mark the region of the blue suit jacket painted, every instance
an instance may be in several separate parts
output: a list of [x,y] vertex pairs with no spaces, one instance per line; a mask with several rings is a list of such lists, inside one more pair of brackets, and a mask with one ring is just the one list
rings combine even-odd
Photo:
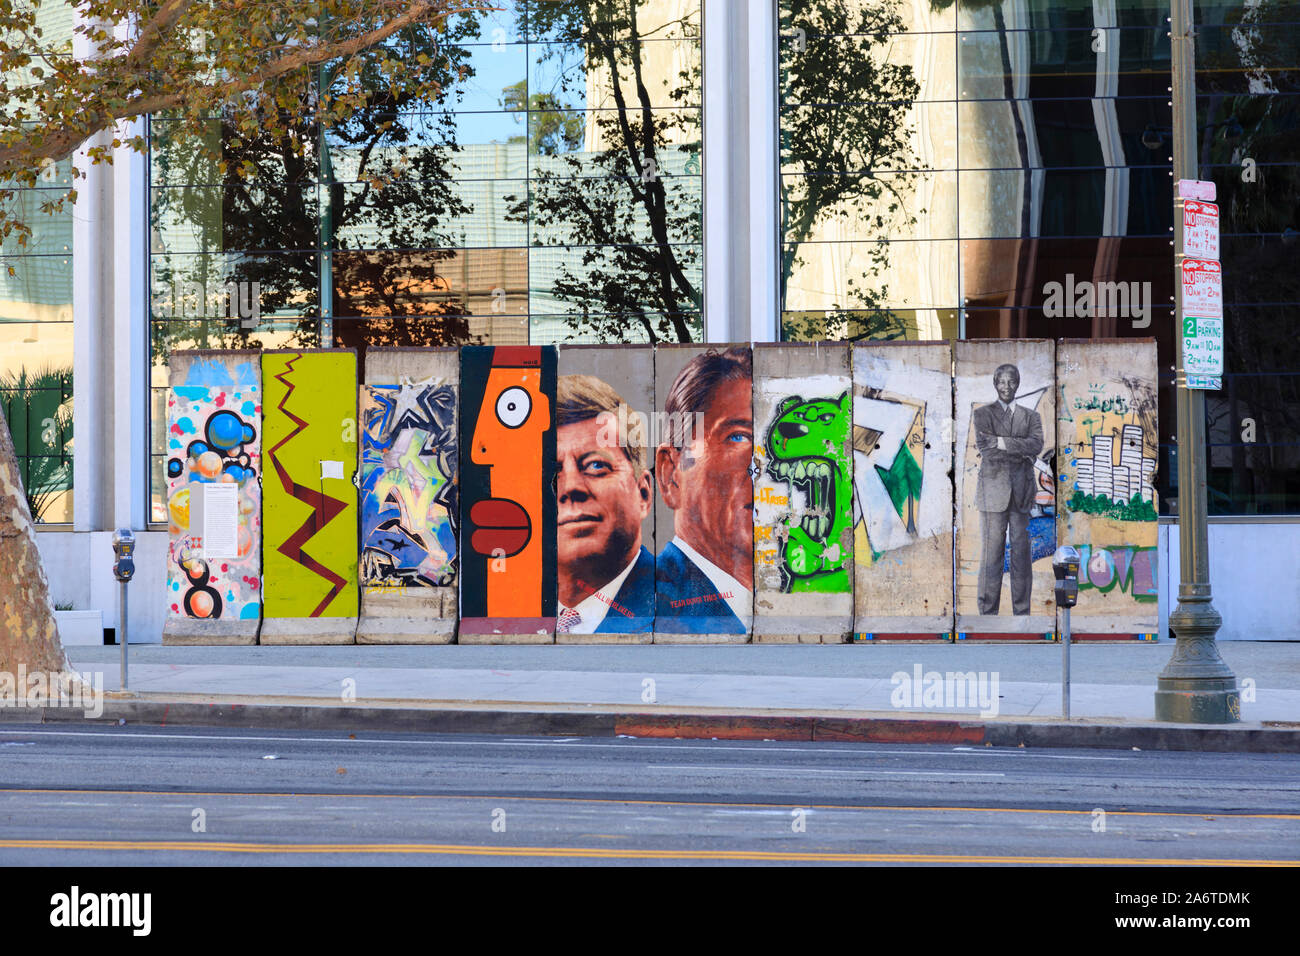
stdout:
[[655,577],[657,587],[656,630],[667,633],[746,633],[746,627],[718,592],[707,576],[674,544],[670,541],[659,554],[656,564]]
[[632,633],[649,632],[653,628],[655,609],[655,560],[653,554],[642,545],[632,570],[614,598],[614,605],[609,608],[595,633]]

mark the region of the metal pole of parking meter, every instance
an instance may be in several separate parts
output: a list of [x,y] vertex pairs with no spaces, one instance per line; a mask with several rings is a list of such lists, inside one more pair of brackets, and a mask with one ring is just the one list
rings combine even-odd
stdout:
[[119,616],[118,630],[120,649],[120,689],[124,691],[128,689],[128,665],[127,612],[127,584],[126,580],[120,580]]
[[1062,667],[1062,714],[1067,720],[1070,716],[1070,655],[1071,637],[1070,608],[1067,606],[1062,608],[1063,612],[1063,633],[1062,646],[1063,650]]

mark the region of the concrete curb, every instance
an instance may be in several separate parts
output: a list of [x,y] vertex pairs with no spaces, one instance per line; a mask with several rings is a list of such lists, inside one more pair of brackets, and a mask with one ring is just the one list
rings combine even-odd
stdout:
[[70,708],[0,708],[0,724],[63,723],[250,728],[292,730],[452,733],[509,735],[808,741],[936,744],[1014,748],[1085,748],[1223,752],[1300,753],[1300,726],[1275,727],[1249,723],[1235,727],[1099,721],[1043,722],[790,714],[647,712],[490,705],[396,706],[206,702],[179,700],[109,700],[105,701],[103,715],[96,720]]

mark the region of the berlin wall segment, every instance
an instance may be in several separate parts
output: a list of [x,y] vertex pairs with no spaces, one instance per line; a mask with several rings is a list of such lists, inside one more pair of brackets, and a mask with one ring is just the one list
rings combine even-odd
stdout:
[[1042,639],[1057,632],[1049,558],[1059,539],[1086,555],[1074,630],[1097,637],[1141,637],[1155,632],[1155,344],[1147,341],[995,340],[943,342],[371,349],[362,383],[351,350],[173,353],[168,401],[168,643],[596,643],[837,642],[854,639]]

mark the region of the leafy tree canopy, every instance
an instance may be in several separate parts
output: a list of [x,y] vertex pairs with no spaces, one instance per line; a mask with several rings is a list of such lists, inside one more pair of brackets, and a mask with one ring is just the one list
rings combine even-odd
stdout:
[[[39,186],[41,173],[98,134],[114,130],[85,150],[89,163],[111,162],[112,149],[125,145],[144,153],[147,146],[144,136],[124,133],[118,123],[148,114],[166,114],[226,175],[228,158],[207,133],[212,116],[228,122],[227,148],[280,133],[300,156],[311,145],[295,134],[305,114],[324,127],[342,126],[380,90],[395,100],[438,99],[447,75],[427,48],[404,57],[402,39],[410,49],[418,38],[436,39],[465,21],[463,15],[495,8],[485,0],[84,0],[74,3],[81,16],[72,47],[46,39],[38,17],[41,0],[11,0],[0,5],[0,73],[6,77],[5,103],[0,112],[0,240],[14,234],[22,247],[32,231],[16,204],[16,188]],[[75,181],[85,169],[74,169],[72,189],[41,206],[48,213],[76,199]],[[255,172],[251,160],[228,171],[242,177]],[[317,82],[322,70],[333,80],[326,85]]]

